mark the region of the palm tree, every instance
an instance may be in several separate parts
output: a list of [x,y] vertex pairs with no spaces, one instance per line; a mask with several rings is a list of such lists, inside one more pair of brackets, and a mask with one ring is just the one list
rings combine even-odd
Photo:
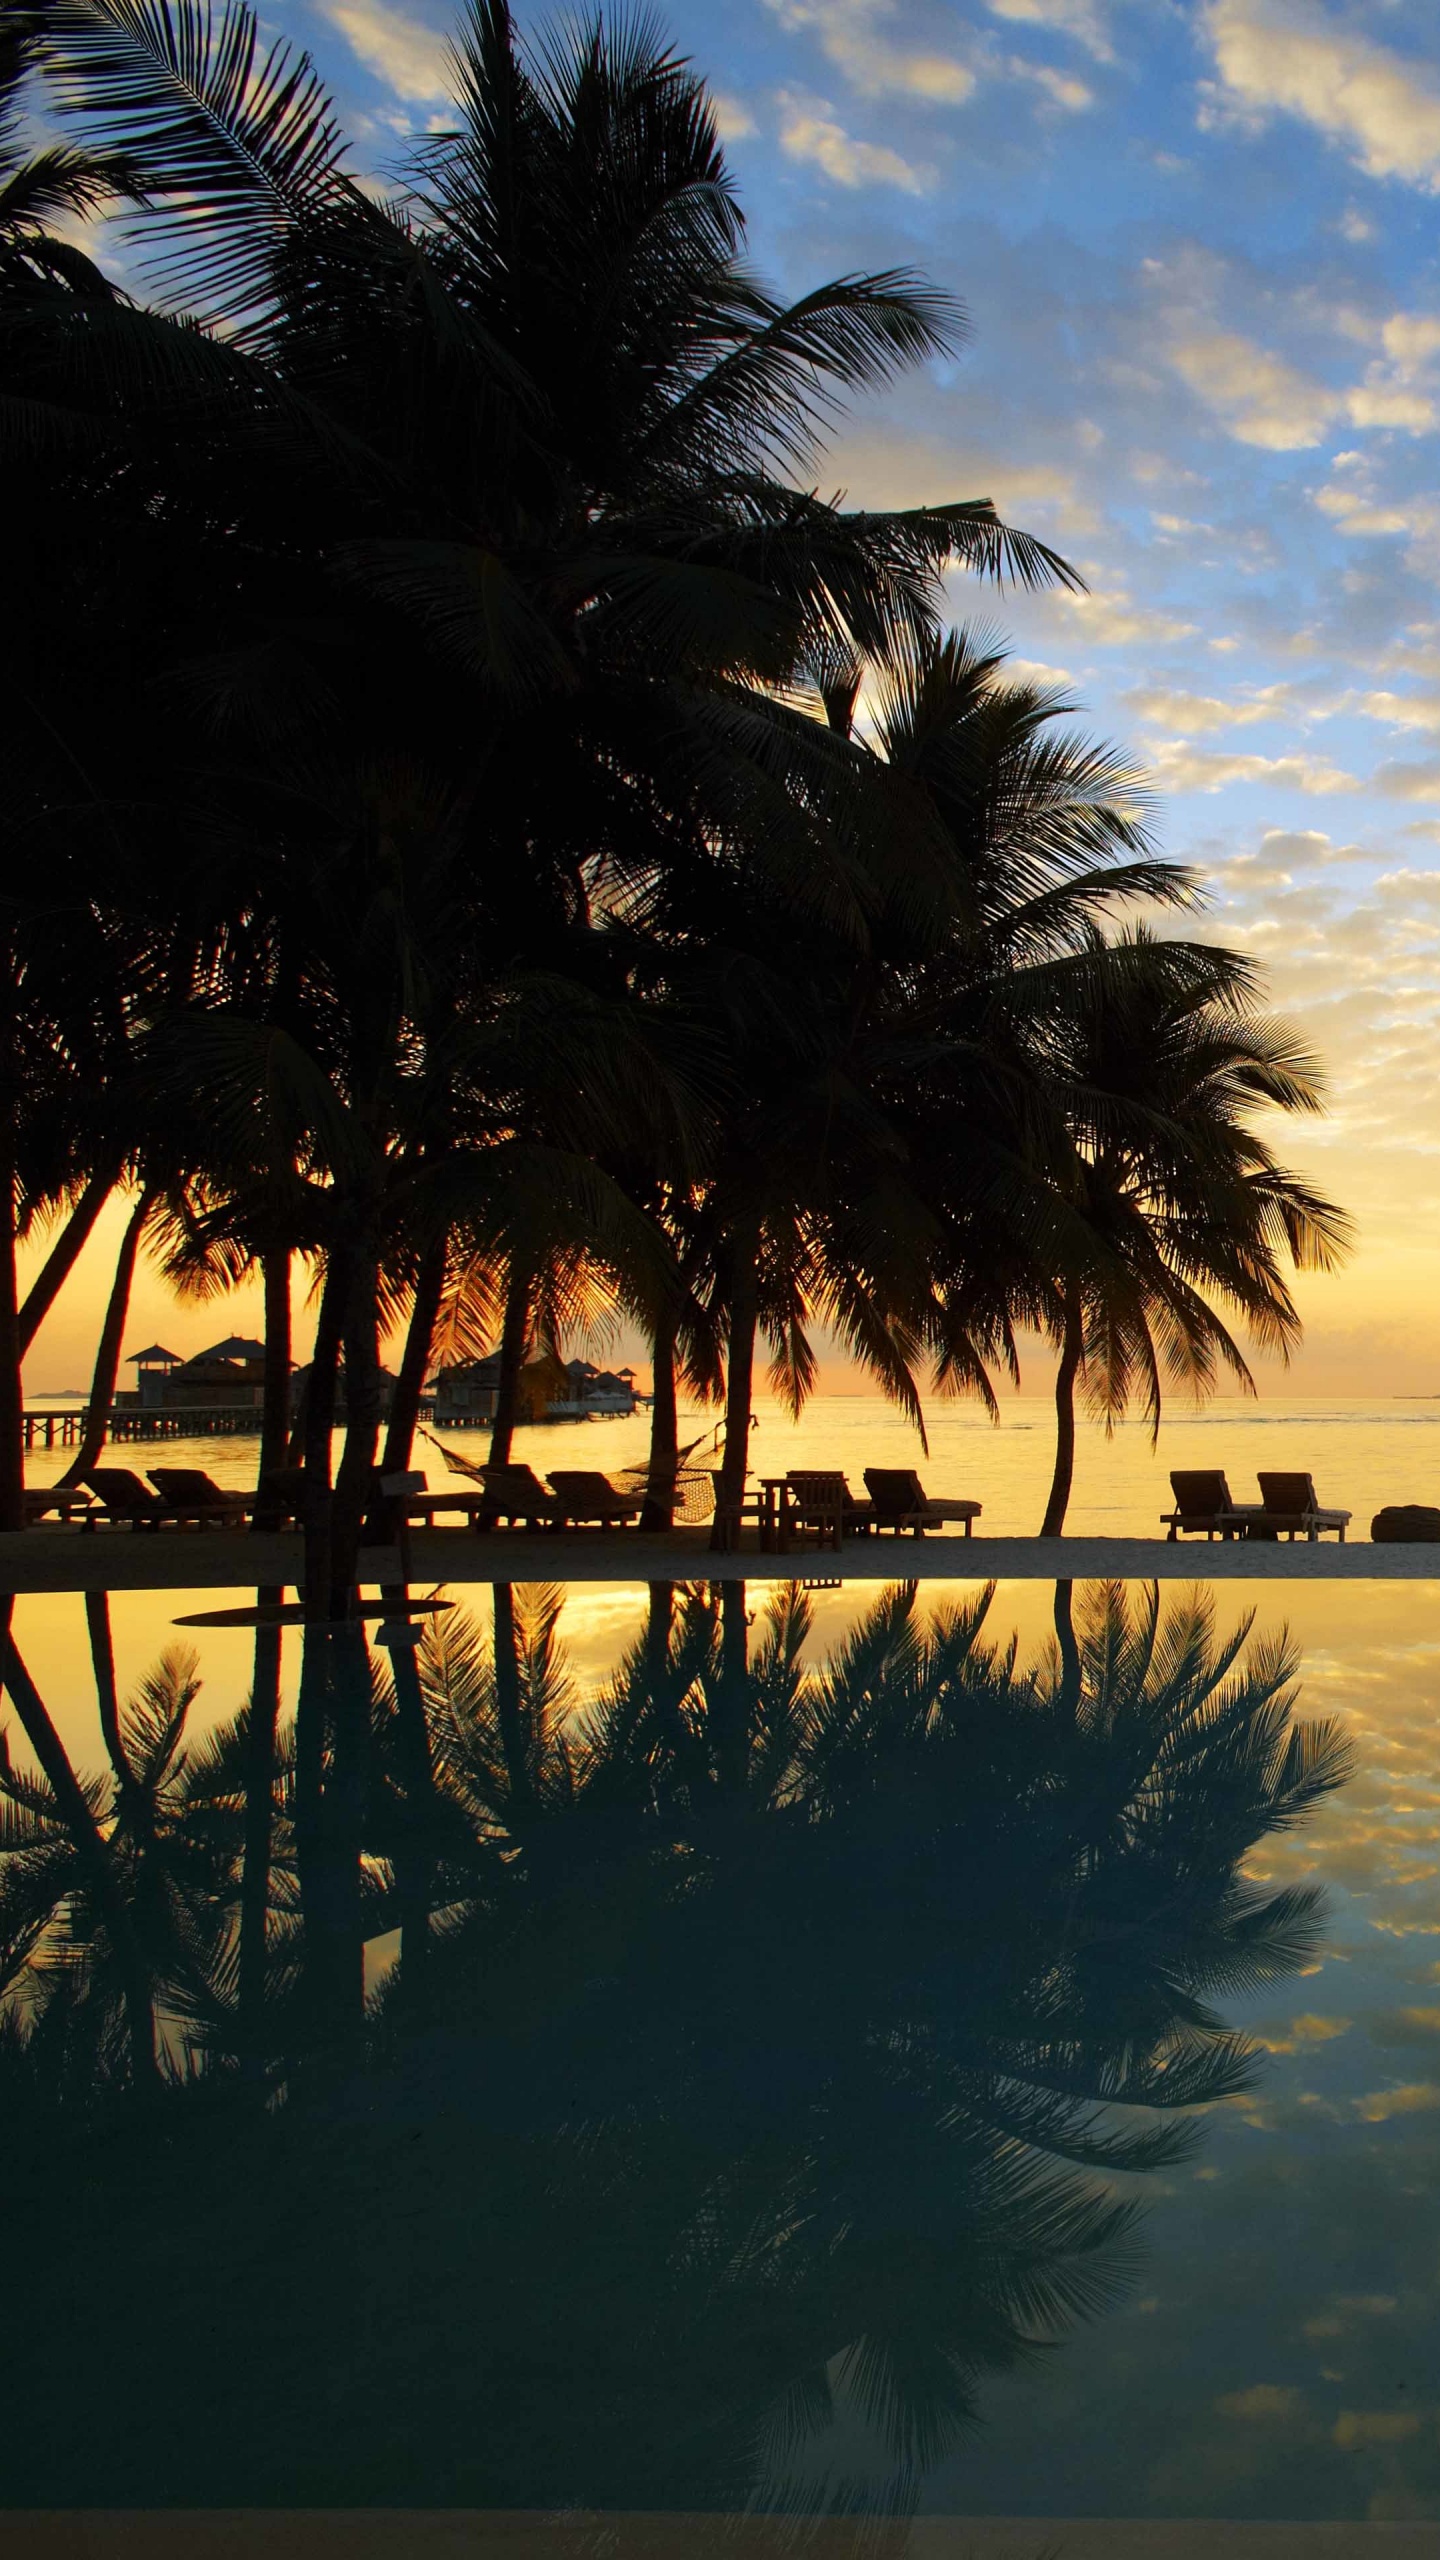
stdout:
[[1351,1230],[1343,1212],[1282,1166],[1249,1119],[1258,1108],[1315,1114],[1323,1107],[1320,1071],[1289,1027],[1255,1011],[1256,973],[1240,956],[1209,946],[1156,946],[1142,930],[1095,954],[1095,967],[1078,971],[1063,1070],[1074,1165],[1064,1184],[1081,1221],[1070,1267],[1058,1284],[1057,1459],[1041,1535],[1061,1534],[1073,1473],[1077,1386],[1109,1425],[1137,1398],[1158,1434],[1165,1374],[1199,1397],[1225,1373],[1253,1393],[1252,1372],[1217,1306],[1236,1313],[1264,1350],[1287,1359],[1301,1332],[1284,1268],[1328,1270],[1345,1254]]

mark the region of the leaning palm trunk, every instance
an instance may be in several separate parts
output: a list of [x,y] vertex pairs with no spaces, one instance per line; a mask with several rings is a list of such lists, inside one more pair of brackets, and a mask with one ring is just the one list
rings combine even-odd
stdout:
[[1073,1479],[1076,1434],[1075,1413],[1075,1388],[1083,1362],[1083,1309],[1078,1287],[1066,1287],[1062,1344],[1055,1391],[1057,1422],[1056,1457],[1050,1492],[1040,1534],[1047,1537],[1062,1535]]
[[669,1532],[673,1525],[678,1463],[678,1416],[675,1363],[678,1317],[668,1308],[656,1319],[652,1343],[652,1410],[648,1477],[639,1526],[644,1530]]
[[121,1242],[94,1367],[81,1444],[72,1463],[57,1481],[63,1485],[79,1485],[99,1459],[104,1447],[115,1398],[122,1343],[141,1238],[157,1193],[151,1188],[146,1188],[126,1225]]
[[292,1342],[291,1309],[291,1254],[287,1247],[274,1247],[262,1256],[264,1295],[265,1352],[258,1478],[260,1484],[285,1465],[290,1426]]
[[499,1375],[489,1454],[490,1465],[503,1465],[510,1461],[513,1434],[519,1410],[519,1386],[530,1329],[532,1275],[525,1267],[512,1263],[509,1277],[499,1353]]
[[758,1226],[746,1226],[735,1235],[731,1259],[730,1318],[726,1370],[725,1448],[717,1480],[715,1518],[711,1541],[712,1551],[724,1552],[738,1545],[748,1459],[755,1339],[758,1316]]
[[348,1257],[337,1245],[328,1257],[311,1361],[303,1389],[303,1477],[304,1581],[307,1610],[316,1617],[328,1609],[332,1526],[332,1448],[345,1294],[349,1284]]
[[32,1347],[38,1331],[80,1255],[114,1187],[118,1168],[110,1163],[91,1177],[61,1228],[42,1267],[28,1291],[18,1313],[19,1346],[22,1357]]
[[358,1574],[359,1551],[373,1493],[380,1418],[380,1389],[378,1347],[378,1260],[368,1249],[355,1257],[344,1326],[345,1437],[332,1508],[329,1614],[336,1619],[349,1616]]
[[442,1236],[424,1250],[417,1273],[411,1316],[387,1425],[383,1462],[385,1473],[408,1471],[426,1375],[429,1369],[434,1331],[444,1290],[447,1266],[447,1239]]

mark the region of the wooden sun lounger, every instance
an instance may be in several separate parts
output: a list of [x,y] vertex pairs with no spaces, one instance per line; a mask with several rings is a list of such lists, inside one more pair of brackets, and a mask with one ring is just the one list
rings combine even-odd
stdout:
[[1162,1525],[1168,1525],[1168,1542],[1174,1542],[1184,1534],[1203,1534],[1212,1541],[1217,1535],[1225,1540],[1245,1535],[1248,1522],[1255,1514],[1256,1506],[1239,1506],[1233,1501],[1223,1469],[1171,1470],[1170,1477],[1175,1508],[1162,1516]]
[[48,1519],[52,1514],[65,1523],[84,1517],[93,1506],[93,1498],[83,1487],[58,1485],[49,1487],[26,1487],[24,1496],[26,1524],[33,1525]]
[[127,1525],[136,1530],[157,1530],[167,1526],[243,1526],[244,1516],[211,1501],[176,1503],[148,1486],[131,1469],[101,1466],[89,1470],[84,1479],[100,1499],[82,1516],[82,1531],[92,1532],[104,1525]]
[[638,1519],[642,1506],[641,1497],[618,1490],[601,1470],[549,1470],[549,1483],[566,1525],[597,1525],[606,1530]]
[[146,1470],[150,1480],[164,1501],[184,1507],[197,1506],[223,1520],[245,1525],[254,1510],[255,1497],[238,1490],[219,1487],[202,1469],[151,1467]]
[[791,1470],[785,1479],[778,1516],[778,1546],[787,1549],[794,1531],[814,1530],[817,1545],[840,1549],[845,1535],[868,1531],[875,1523],[875,1503],[857,1501],[850,1493],[846,1477],[842,1471]]
[[873,1510],[873,1520],[877,1533],[887,1529],[898,1535],[907,1530],[919,1537],[930,1528],[963,1521],[966,1538],[971,1537],[974,1520],[982,1514],[981,1502],[951,1497],[928,1498],[915,1470],[865,1468],[864,1477]]
[[563,1508],[526,1463],[512,1463],[483,1466],[484,1499],[472,1516],[472,1525],[478,1530],[487,1530],[498,1524],[554,1528],[563,1524]]
[[1246,1533],[1249,1538],[1271,1539],[1304,1537],[1313,1544],[1326,1532],[1335,1532],[1342,1544],[1351,1515],[1350,1511],[1324,1508],[1319,1504],[1311,1476],[1296,1472],[1259,1472],[1258,1480],[1263,1499],[1262,1509],[1249,1515]]

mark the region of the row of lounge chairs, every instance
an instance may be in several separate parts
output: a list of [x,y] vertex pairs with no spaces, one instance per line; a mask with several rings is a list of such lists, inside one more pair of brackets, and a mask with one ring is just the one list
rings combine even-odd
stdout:
[[1259,1471],[1258,1478],[1262,1499],[1258,1506],[1235,1503],[1223,1470],[1172,1470],[1170,1479],[1176,1508],[1161,1517],[1171,1543],[1184,1534],[1203,1534],[1208,1538],[1274,1541],[1304,1537],[1312,1543],[1328,1532],[1335,1532],[1342,1544],[1352,1513],[1321,1506],[1310,1474]]
[[[220,1487],[204,1470],[179,1467],[149,1468],[148,1483],[128,1467],[98,1466],[88,1471],[81,1485],[33,1489],[27,1497],[27,1514],[34,1522],[54,1516],[90,1531],[109,1525],[135,1529],[245,1527],[258,1515],[277,1527],[299,1519],[303,1506],[303,1474],[289,1469],[267,1478],[255,1494]],[[486,1531],[499,1526],[557,1530],[575,1527],[623,1528],[637,1521],[644,1505],[641,1490],[618,1487],[601,1471],[554,1469],[544,1483],[526,1463],[481,1467],[476,1484],[454,1482],[432,1492],[418,1472],[402,1479],[405,1490],[394,1497],[396,1511],[409,1525],[428,1525],[441,1516],[458,1516],[473,1530]],[[838,1548],[844,1535],[886,1531],[922,1535],[929,1529],[961,1521],[968,1536],[982,1508],[978,1502],[930,1499],[913,1470],[866,1469],[866,1499],[854,1498],[841,1471],[798,1470],[745,1497],[741,1516],[758,1520],[766,1544],[783,1547],[808,1533]]]

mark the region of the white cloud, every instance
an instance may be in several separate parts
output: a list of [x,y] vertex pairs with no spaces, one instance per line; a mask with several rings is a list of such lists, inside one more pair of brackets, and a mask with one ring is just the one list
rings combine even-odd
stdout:
[[986,0],[991,15],[1006,22],[1037,26],[1069,36],[1088,50],[1096,60],[1113,61],[1113,49],[1100,11],[1088,0]]
[[1336,229],[1345,240],[1354,245],[1366,244],[1374,241],[1379,235],[1377,225],[1356,206],[1352,204],[1347,206],[1335,225]]
[[1050,66],[1032,64],[1019,57],[1011,57],[1007,67],[1014,77],[1032,81],[1043,90],[1053,105],[1067,112],[1082,112],[1094,104],[1094,93],[1084,82],[1072,76],[1062,74]]
[[936,172],[922,164],[912,164],[890,148],[858,140],[844,131],[826,102],[807,101],[782,92],[780,145],[788,157],[817,166],[836,183],[851,189],[874,183],[891,184],[911,194],[922,194],[934,181]]
[[960,104],[969,98],[976,86],[974,71],[953,56],[894,45],[876,24],[892,16],[895,0],[765,0],[788,32],[814,32],[827,59],[841,69],[852,87],[868,95],[899,94],[933,104]]
[[1232,703],[1216,698],[1175,690],[1140,687],[1128,691],[1121,697],[1143,723],[1179,732],[1185,738],[1215,733],[1236,725],[1245,725],[1274,716],[1274,705],[1267,701]]
[[710,100],[721,142],[734,142],[754,135],[757,129],[755,118],[741,100],[723,92],[711,90]]
[[1257,754],[1228,754],[1194,749],[1183,739],[1164,741],[1149,752],[1155,782],[1164,790],[1211,793],[1236,783],[1264,783],[1315,797],[1358,791],[1364,787],[1360,779],[1322,758],[1293,755],[1272,758]]
[[1412,762],[1394,761],[1381,764],[1372,777],[1372,785],[1390,797],[1405,801],[1423,802],[1440,800],[1440,759]]
[[1328,17],[1312,0],[1212,0],[1204,18],[1221,84],[1232,102],[1255,116],[1279,111],[1299,117],[1329,137],[1349,146],[1362,168],[1373,177],[1394,176],[1440,193],[1440,84],[1431,63],[1398,52]]
[[400,97],[425,101],[446,97],[450,90],[447,38],[411,19],[386,0],[319,0],[323,15],[344,37],[366,68]]
[[1137,642],[1163,645],[1195,636],[1197,625],[1165,611],[1139,605],[1122,586],[1108,589],[1094,586],[1084,594],[1066,594],[1055,597],[1057,606],[1075,617],[1086,640],[1101,646],[1123,645]]
[[1252,340],[1232,331],[1202,330],[1178,340],[1170,351],[1170,362],[1181,377],[1215,413],[1237,441],[1275,451],[1290,451],[1318,445],[1341,403],[1339,395]]

